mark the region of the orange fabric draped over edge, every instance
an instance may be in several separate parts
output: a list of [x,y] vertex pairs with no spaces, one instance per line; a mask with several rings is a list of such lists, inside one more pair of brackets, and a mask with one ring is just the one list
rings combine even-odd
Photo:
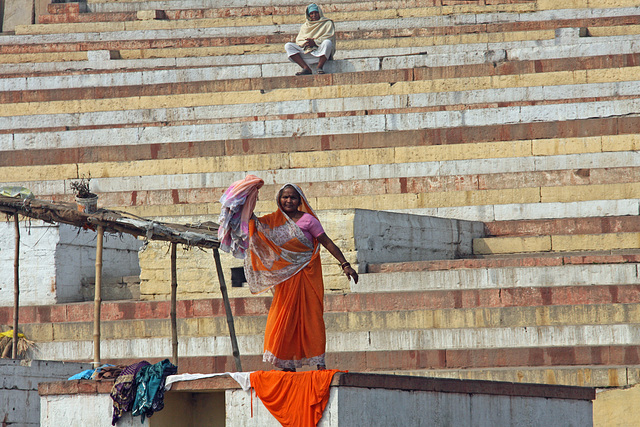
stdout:
[[330,393],[330,384],[334,374],[340,370],[322,370],[293,373],[278,371],[258,371],[250,374],[251,384],[263,404],[278,421],[285,427],[315,427],[322,417],[325,408],[328,402]]

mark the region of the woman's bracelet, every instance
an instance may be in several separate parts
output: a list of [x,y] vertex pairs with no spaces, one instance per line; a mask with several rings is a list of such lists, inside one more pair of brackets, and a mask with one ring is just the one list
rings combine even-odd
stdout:
[[348,262],[343,262],[345,263],[341,263],[341,268],[343,269],[348,266],[350,267],[352,265]]

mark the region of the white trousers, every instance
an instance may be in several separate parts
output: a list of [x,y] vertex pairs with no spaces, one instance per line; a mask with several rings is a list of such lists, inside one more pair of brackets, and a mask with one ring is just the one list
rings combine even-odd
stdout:
[[318,63],[320,56],[325,56],[329,60],[333,56],[334,48],[333,42],[330,40],[324,40],[321,44],[317,49],[309,53],[305,53],[303,48],[294,43],[290,42],[285,44],[285,50],[289,59],[289,60],[293,62],[290,57],[296,54],[300,54],[303,60],[308,64],[314,64]]

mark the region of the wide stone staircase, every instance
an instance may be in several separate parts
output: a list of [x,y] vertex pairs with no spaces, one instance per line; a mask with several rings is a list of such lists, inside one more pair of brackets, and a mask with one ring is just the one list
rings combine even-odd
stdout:
[[[640,9],[635,1],[390,0],[320,4],[326,16],[336,21],[338,50],[325,75],[293,77],[297,66],[287,61],[282,45],[296,36],[306,5],[297,1],[230,2],[223,8],[211,0],[116,1],[92,0],[50,5],[40,24],[20,26],[0,38],[0,185],[26,185],[41,199],[73,201],[70,180],[89,175],[100,206],[173,222],[216,221],[220,195],[230,183],[252,172],[265,180],[256,211],[272,212],[276,190],[287,181],[300,184],[330,234],[362,274],[358,285],[348,283],[329,254],[324,254],[328,366],[347,370],[605,387],[640,383],[640,277],[640,201]],[[104,302],[102,355],[109,361],[156,360],[170,356],[168,247],[151,243],[140,255],[140,300]],[[195,249],[178,253],[180,372],[205,372],[234,370],[225,318],[210,254]],[[22,307],[21,329],[38,343],[41,359],[91,360],[93,305],[86,302]],[[270,297],[250,295],[246,287],[230,288],[244,370],[270,368],[261,362],[262,338]],[[357,223],[360,210],[393,212],[406,218],[405,231]],[[424,216],[450,219],[425,234]],[[428,249],[449,239],[457,249],[446,253]],[[394,257],[395,249],[411,245],[426,250]],[[11,325],[11,307],[1,307],[0,324]],[[225,268],[241,266],[241,262],[225,256]]]

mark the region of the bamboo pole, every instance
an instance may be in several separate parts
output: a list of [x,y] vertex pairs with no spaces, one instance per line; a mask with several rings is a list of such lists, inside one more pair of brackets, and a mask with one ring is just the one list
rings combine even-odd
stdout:
[[102,225],[98,225],[97,230],[97,242],[95,268],[95,284],[94,307],[94,330],[93,334],[94,340],[94,358],[93,365],[95,369],[100,366],[100,331],[101,309],[101,296],[102,274],[102,263],[104,228]]
[[13,322],[12,356],[13,360],[18,358],[17,345],[19,337],[18,336],[19,310],[19,264],[20,242],[20,236],[18,215],[17,212],[14,216],[15,242],[14,276],[14,299]]
[[171,244],[171,307],[170,312],[172,340],[172,350],[173,364],[178,366],[178,347],[177,324],[177,270],[176,261],[177,243],[173,242]]
[[225,308],[227,321],[229,329],[233,354],[235,360],[236,368],[238,372],[242,371],[240,356],[236,337],[233,317],[228,296],[223,272],[220,260],[220,256],[218,250],[214,248],[213,252],[218,278]]

